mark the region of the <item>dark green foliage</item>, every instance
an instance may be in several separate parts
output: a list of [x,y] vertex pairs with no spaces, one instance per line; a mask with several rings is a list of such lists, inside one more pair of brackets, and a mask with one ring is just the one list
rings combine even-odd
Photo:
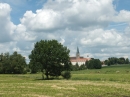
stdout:
[[79,66],[77,62],[75,65],[72,65],[72,71],[76,71],[79,70]]
[[24,73],[26,72],[25,68],[26,70],[27,65],[25,61],[25,59],[22,55],[17,53],[18,52],[15,52],[11,55],[8,54],[10,53],[1,54],[0,57],[0,73],[7,74],[13,74],[11,73],[15,74],[19,74]]
[[90,69],[101,69],[102,68],[102,64],[100,60],[98,59],[93,59],[89,61],[88,60],[87,68]]
[[82,70],[86,69],[86,65],[84,64],[82,64],[79,68],[79,70]]
[[87,68],[90,69],[94,69],[94,61],[92,60],[91,59],[88,63]]
[[71,64],[69,56],[69,53],[70,51],[60,43],[59,44],[57,40],[42,40],[38,42],[37,42],[34,47],[34,48],[29,56],[30,60],[30,67],[33,72],[37,72],[39,69],[45,74],[47,79],[50,77],[48,76],[53,76],[57,77],[60,76],[62,71],[67,70],[71,70]]
[[125,64],[125,58],[121,57],[120,59],[119,57],[118,64]]
[[72,65],[72,71],[84,70],[88,68],[85,66],[87,65],[83,64],[79,66],[77,62],[75,65]]
[[28,63],[25,69],[26,72],[31,72],[29,66],[29,65]]
[[11,62],[12,72],[15,74],[19,74],[23,73],[23,70],[25,74],[24,68],[26,68],[26,64],[24,56],[23,58],[22,55],[17,53],[18,52],[14,52],[13,55],[10,56]]
[[95,62],[94,67],[96,69],[101,69],[102,68],[102,64],[100,60],[98,59],[94,59],[94,64]]
[[106,65],[110,66],[111,65],[109,60],[106,60],[104,61],[105,65]]
[[112,58],[107,58],[109,59],[105,60],[105,64],[109,66],[111,65],[120,64],[129,64],[129,59],[127,57],[126,59],[122,57],[121,58],[111,57]]
[[89,61],[86,61],[85,64],[86,68],[87,68]]
[[40,66],[38,65],[41,65],[35,62],[30,61],[32,62],[29,63],[29,67],[31,70],[31,74],[38,73],[36,72],[40,71]]
[[127,58],[126,57],[125,64],[129,64],[129,59]]
[[71,74],[70,71],[63,71],[65,72],[61,72],[63,73],[61,74],[63,78],[68,80],[69,79],[71,78]]

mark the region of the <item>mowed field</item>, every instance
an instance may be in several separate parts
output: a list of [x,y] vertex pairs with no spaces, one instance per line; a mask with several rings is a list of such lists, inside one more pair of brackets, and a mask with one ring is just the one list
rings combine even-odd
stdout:
[[41,75],[40,73],[36,74],[28,74],[20,75],[4,74],[6,75],[2,74],[0,76],[0,97],[130,97],[130,65],[116,65],[118,66],[103,67],[102,69],[96,70],[89,70],[73,71],[72,74],[72,78],[69,80],[65,80],[61,78],[53,80],[39,80],[41,79]]

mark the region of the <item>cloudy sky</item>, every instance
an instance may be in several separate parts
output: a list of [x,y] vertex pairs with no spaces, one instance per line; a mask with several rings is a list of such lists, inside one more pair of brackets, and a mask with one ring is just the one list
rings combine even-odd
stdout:
[[43,40],[48,39],[46,40],[55,39],[60,42],[65,46],[67,46],[70,50],[70,56],[75,56],[77,47],[78,46],[80,51],[80,55],[86,57],[89,55],[89,57],[98,58],[101,60],[105,60],[109,57],[121,57],[130,58],[130,6],[130,0],[0,0],[0,53],[4,53],[7,52],[11,53],[16,51],[26,57],[27,62],[28,60],[28,56],[31,52],[34,47],[34,43],[42,39]]

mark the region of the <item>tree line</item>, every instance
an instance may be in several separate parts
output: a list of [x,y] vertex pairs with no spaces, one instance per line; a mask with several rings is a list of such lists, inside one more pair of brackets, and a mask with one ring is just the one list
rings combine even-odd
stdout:
[[[69,71],[75,70],[92,69],[101,69],[102,67],[102,62],[98,59],[94,59],[93,57],[90,61],[86,61],[84,65],[83,63],[80,67],[77,62],[75,65],[73,65],[71,64],[69,55],[70,51],[66,46],[64,46],[56,40],[42,40],[35,43],[34,47],[29,56],[30,61],[28,65],[27,64],[25,59],[22,55],[17,53],[16,51],[12,54],[11,55],[8,53],[1,53],[0,56],[0,73],[3,74],[20,74],[27,73],[29,70],[31,74],[32,73],[42,72],[42,78],[45,79],[53,78],[61,76],[64,78],[69,79],[71,76],[71,72]],[[112,57],[113,58],[108,58],[108,60],[105,60],[104,63],[109,66],[111,65],[118,64],[129,64],[129,59],[122,58],[118,58]]]
[[74,65],[72,65],[72,71],[82,70],[89,69],[101,69],[102,67],[102,62],[98,59],[96,59],[92,58],[91,60],[84,62],[86,63],[79,66],[79,64],[77,63]]
[[129,64],[130,62],[128,58],[124,59],[126,58],[120,57],[122,58],[111,57],[104,61],[104,64],[110,66],[110,65],[121,64]]
[[3,53],[5,54],[1,53],[0,56],[0,73],[3,74],[20,74],[28,72],[27,71],[27,65],[24,57],[20,54],[19,54],[15,51],[14,53],[10,55],[9,53]]
[[56,40],[42,40],[40,41],[35,43],[34,48],[29,56],[30,61],[28,65],[27,64],[25,59],[22,55],[17,53],[16,51],[12,53],[14,54],[5,53],[1,53],[0,56],[0,73],[3,74],[21,74],[26,73],[29,71],[32,73],[42,72],[42,73],[43,80],[45,75],[47,80],[50,77],[57,77],[62,76],[66,78],[70,78],[71,76],[71,75],[70,71],[75,70],[92,69],[100,69],[101,67],[101,63],[99,59],[93,59],[89,61],[86,61],[86,63],[80,66],[77,64],[73,66],[70,61],[69,52],[71,51],[66,47],[64,46]]

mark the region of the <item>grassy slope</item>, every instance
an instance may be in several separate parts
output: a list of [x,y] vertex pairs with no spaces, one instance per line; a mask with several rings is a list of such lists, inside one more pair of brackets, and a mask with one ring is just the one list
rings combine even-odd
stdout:
[[105,67],[100,70],[90,70],[74,71],[72,75],[72,79],[70,80],[35,80],[41,78],[41,74],[37,74],[15,75],[0,75],[0,97],[130,97],[130,65],[128,66],[129,65],[125,66],[122,67],[122,66]]

